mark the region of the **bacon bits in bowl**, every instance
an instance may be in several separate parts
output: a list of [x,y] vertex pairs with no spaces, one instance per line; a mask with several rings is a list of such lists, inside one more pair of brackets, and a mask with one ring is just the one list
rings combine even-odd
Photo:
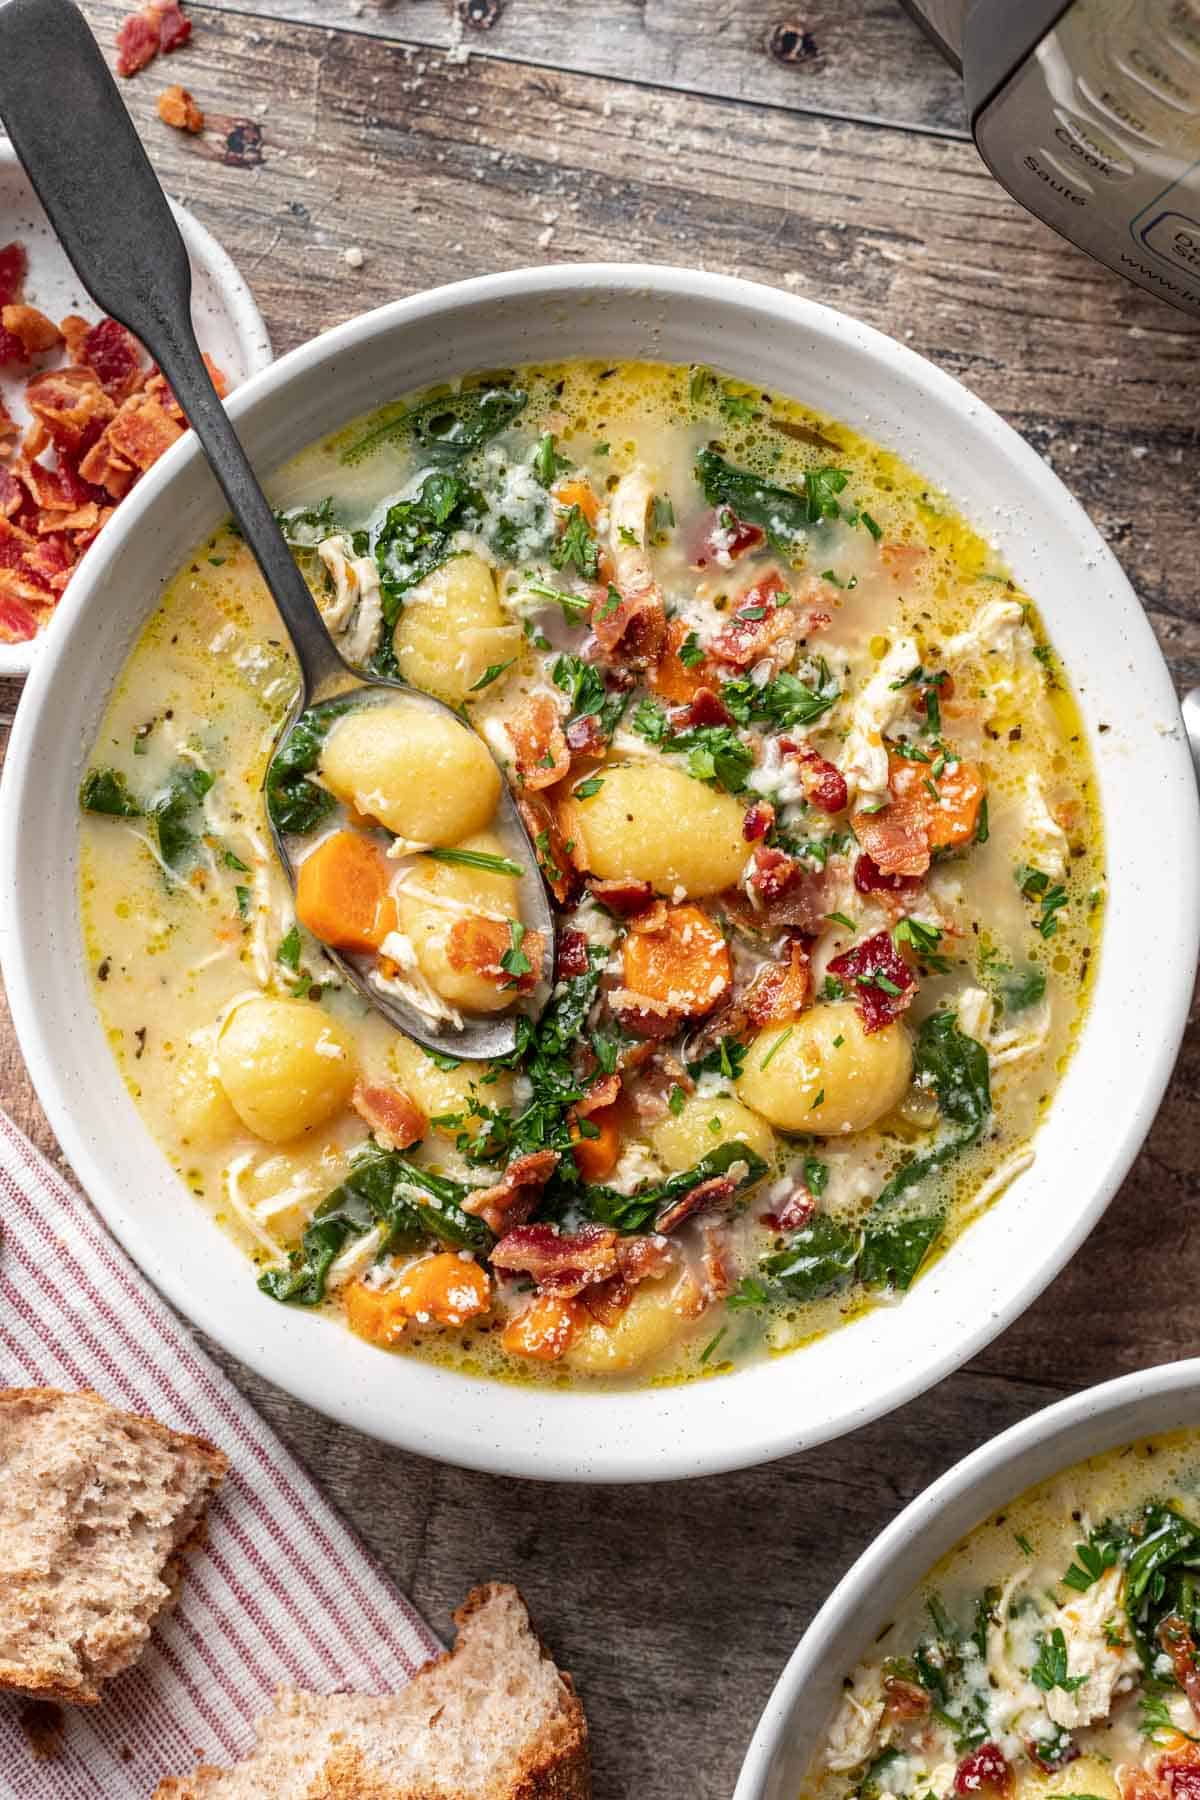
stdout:
[[[119,1236],[180,1307],[275,1381],[381,1437],[460,1462],[543,1477],[628,1480],[714,1471],[817,1443],[901,1402],[970,1355],[1038,1293],[1098,1216],[1151,1121],[1179,1040],[1196,952],[1197,802],[1172,690],[1140,607],[1087,519],[1019,439],[946,376],[862,325],[764,288],[680,271],[598,267],[505,275],[417,297],[349,323],[261,376],[231,403],[325,618],[348,659],[452,701],[487,757],[473,779],[421,779],[410,740],[314,709],[263,787],[265,764],[297,679],[265,591],[186,440],[143,477],[90,557],[19,716],[4,792],[3,959],[23,1047],[64,1146]],[[536,874],[555,898],[558,954],[553,991],[504,1064],[429,1056],[333,981],[321,945],[356,942],[375,980],[441,1022],[521,1004],[531,966],[515,890]],[[508,780],[530,830],[537,870],[490,826],[500,780]],[[270,856],[269,823],[287,831],[301,870],[295,901]],[[66,629],[88,603],[103,607],[105,637],[82,648]],[[81,728],[64,735],[55,696],[75,695]],[[1158,955],[1139,954],[1152,901]]]
[[[164,382],[134,339],[115,321],[103,318],[78,283],[11,148],[0,138],[0,674],[23,675],[84,553],[147,469],[184,433],[185,424]],[[222,387],[230,388],[271,361],[270,342],[255,303],[229,258],[195,219],[175,207],[193,265],[195,326]]]

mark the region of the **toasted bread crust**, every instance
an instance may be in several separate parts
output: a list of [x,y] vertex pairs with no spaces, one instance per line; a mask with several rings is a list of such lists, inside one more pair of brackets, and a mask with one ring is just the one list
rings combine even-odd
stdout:
[[[66,1403],[93,1407],[99,1421],[128,1430],[143,1441],[154,1440],[177,1457],[189,1459],[206,1473],[209,1487],[185,1540],[178,1543],[162,1565],[159,1578],[170,1591],[156,1617],[171,1609],[185,1570],[183,1553],[204,1541],[205,1509],[228,1469],[228,1458],[207,1439],[171,1428],[150,1417],[116,1408],[96,1391],[29,1387],[0,1389],[0,1439],[6,1423],[20,1413],[35,1417],[49,1414]],[[35,1700],[52,1701],[79,1706],[94,1706],[102,1699],[106,1679],[93,1680],[81,1671],[77,1682],[63,1681],[61,1671],[24,1662],[0,1660],[0,1690],[23,1694]]]

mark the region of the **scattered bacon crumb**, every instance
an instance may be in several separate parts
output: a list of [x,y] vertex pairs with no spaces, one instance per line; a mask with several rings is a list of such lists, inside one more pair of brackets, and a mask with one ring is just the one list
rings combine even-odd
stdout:
[[177,0],[151,0],[151,7],[158,17],[161,52],[169,54],[181,48],[189,41],[192,30],[192,21],[184,15]]
[[423,1138],[428,1120],[422,1111],[402,1089],[385,1085],[367,1085],[360,1081],[355,1085],[351,1102],[353,1107],[368,1124],[375,1139],[387,1150],[403,1150]]
[[806,744],[785,737],[780,739],[780,749],[795,764],[809,804],[829,814],[841,813],[848,805],[848,788],[844,777],[837,767]]
[[667,624],[661,595],[657,587],[652,587],[624,596],[614,587],[601,593],[593,605],[590,617],[591,627],[601,652],[607,661],[631,668],[645,668],[659,661],[666,641]]
[[747,842],[755,842],[767,836],[774,826],[776,815],[774,806],[769,801],[757,801],[748,808],[743,820],[742,835]]
[[516,1234],[509,1227],[521,1227],[537,1204],[543,1188],[560,1161],[559,1151],[543,1150],[520,1156],[510,1163],[499,1182],[489,1187],[475,1191],[463,1200],[463,1210],[480,1217],[497,1234],[509,1232],[508,1242]]
[[910,895],[920,889],[922,882],[921,876],[908,876],[884,873],[866,851],[862,851],[856,859],[853,878],[856,890],[863,894],[886,892]]
[[168,54],[183,47],[190,39],[193,24],[182,12],[177,0],[152,0],[139,12],[127,16],[119,25],[116,35],[116,45],[118,53],[117,72],[123,78],[132,77],[149,64],[160,52]]
[[589,968],[588,941],[583,933],[570,928],[565,928],[557,933],[555,976],[557,980],[566,980],[586,974]]
[[24,247],[17,240],[0,247],[0,306],[5,306],[17,300],[22,288],[27,267],[27,257]]
[[733,724],[733,717],[720,695],[713,688],[701,686],[688,704],[672,714],[672,725],[679,730],[707,726],[729,726]]
[[535,791],[558,783],[570,770],[571,756],[557,704],[548,693],[535,693],[526,700],[514,716],[506,720],[506,728],[515,752],[517,770],[526,789]]
[[774,1210],[761,1216],[761,1221],[771,1229],[780,1232],[790,1232],[802,1229],[809,1223],[816,1209],[816,1202],[805,1182],[801,1180]]
[[562,1234],[551,1224],[523,1224],[506,1233],[490,1253],[493,1267],[507,1274],[529,1274],[541,1290],[572,1298],[590,1285],[609,1279],[621,1271],[618,1251],[619,1235],[613,1228],[587,1224],[574,1234]]
[[555,810],[547,797],[538,792],[518,791],[515,796],[519,812],[533,842],[540,870],[560,907],[568,905],[579,884],[579,874],[571,861]]
[[829,910],[827,887],[828,870],[816,871],[776,848],[759,842],[755,847],[745,892],[738,888],[727,890],[721,897],[721,906],[732,921],[742,929],[761,937],[784,929],[816,936]]
[[721,1209],[727,1206],[737,1192],[738,1182],[732,1175],[712,1177],[699,1183],[664,1208],[655,1219],[655,1231],[666,1235],[686,1220],[701,1212]]
[[[892,1023],[908,1006],[915,996],[917,985],[915,974],[895,947],[890,932],[882,931],[857,944],[849,951],[829,962],[829,972],[850,987],[866,1033],[872,1033]],[[888,986],[877,985],[881,978]]]
[[62,342],[62,335],[57,325],[38,309],[26,304],[15,303],[6,305],[0,311],[0,321],[6,331],[19,340],[23,350],[25,359],[52,349]]
[[989,1741],[968,1753],[957,1765],[954,1778],[954,1794],[964,1798],[983,1794],[1006,1795],[1012,1788],[1012,1771],[1000,1748]]
[[630,918],[644,912],[654,904],[655,896],[651,883],[645,881],[592,878],[588,884],[592,896],[610,911],[624,918]]
[[574,758],[586,759],[604,756],[608,740],[598,714],[590,713],[571,720],[565,730],[566,743]]
[[713,562],[720,562],[722,566],[765,542],[765,533],[761,527],[739,519],[726,507],[704,513],[696,524],[695,547],[691,560],[694,567],[703,569]]
[[524,993],[535,987],[540,975],[543,946],[541,933],[531,929],[526,931],[521,943],[522,952],[530,964],[528,971],[514,978],[502,967],[502,958],[512,947],[512,934],[507,922],[480,916],[471,916],[455,920],[447,937],[446,956],[452,968],[461,971],[469,971],[502,987],[511,987],[515,992]]
[[648,684],[655,693],[672,705],[687,705],[694,701],[701,691],[711,691],[719,679],[708,658],[695,665],[685,664],[679,654],[689,635],[689,628],[682,618],[676,617],[668,622],[658,659],[648,673]]
[[899,1675],[890,1673],[884,1675],[885,1712],[893,1718],[908,1718],[925,1716],[931,1709],[931,1702],[929,1693],[918,1684]]

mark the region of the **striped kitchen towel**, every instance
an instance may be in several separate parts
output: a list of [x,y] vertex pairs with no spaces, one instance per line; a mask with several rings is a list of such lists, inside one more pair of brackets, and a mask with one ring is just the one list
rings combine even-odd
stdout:
[[209,1439],[230,1456],[231,1469],[209,1516],[208,1545],[188,1557],[177,1607],[159,1624],[139,1665],[116,1680],[98,1707],[67,1708],[57,1757],[34,1760],[27,1701],[0,1694],[0,1795],[6,1800],[145,1800],[166,1773],[186,1774],[199,1759],[227,1765],[252,1746],[254,1719],[268,1711],[279,1683],[319,1691],[395,1692],[440,1647],[424,1622],[365,1551],[281,1442],[212,1362],[110,1238],[87,1202],[63,1180],[0,1112],[0,1386],[92,1387],[114,1404]]

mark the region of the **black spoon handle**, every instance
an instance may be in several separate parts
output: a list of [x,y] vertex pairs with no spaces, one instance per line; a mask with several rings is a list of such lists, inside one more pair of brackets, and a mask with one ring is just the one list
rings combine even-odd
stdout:
[[244,536],[258,562],[296,650],[308,695],[331,675],[346,672],[204,365],[191,323],[191,272],[186,248],[166,198],[92,34],[72,0],[8,0],[0,5],[0,114],[19,157],[76,272],[96,303],[140,338],[160,366],[202,446]]

